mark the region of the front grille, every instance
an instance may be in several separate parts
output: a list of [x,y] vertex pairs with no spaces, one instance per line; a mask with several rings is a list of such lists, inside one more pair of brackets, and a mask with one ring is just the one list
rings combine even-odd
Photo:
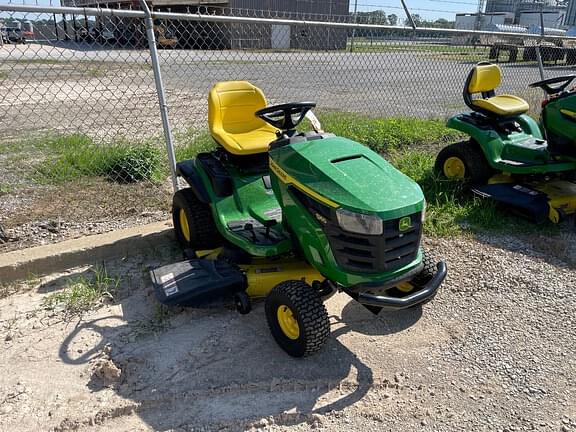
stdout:
[[351,233],[342,230],[337,223],[335,216],[324,226],[334,257],[341,268],[348,271],[365,272],[374,273],[379,272],[392,271],[411,263],[417,256],[421,231],[421,213],[416,213],[409,216],[411,220],[411,228],[400,232],[400,218],[384,221],[383,235],[374,236]]
[[383,234],[377,236],[352,233],[345,231],[338,225],[336,217],[335,210],[329,208],[309,197],[295,188],[291,188],[292,195],[305,206],[321,224],[328,238],[332,252],[339,266],[346,271],[368,273],[376,273],[396,270],[412,262],[417,257],[422,228],[420,212],[410,215],[410,228],[404,231],[400,231],[400,218],[384,221]]

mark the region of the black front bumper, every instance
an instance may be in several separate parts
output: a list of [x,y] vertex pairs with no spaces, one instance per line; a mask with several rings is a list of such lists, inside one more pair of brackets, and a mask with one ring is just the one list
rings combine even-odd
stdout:
[[377,295],[365,292],[354,292],[347,290],[344,291],[360,303],[367,306],[374,306],[389,310],[399,310],[409,308],[430,300],[435,296],[447,273],[447,265],[442,261],[437,263],[437,271],[429,282],[418,290],[401,297],[382,295]]

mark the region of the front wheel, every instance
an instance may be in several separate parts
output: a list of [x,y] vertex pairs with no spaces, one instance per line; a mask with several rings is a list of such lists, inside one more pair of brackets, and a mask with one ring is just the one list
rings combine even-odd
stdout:
[[469,183],[473,185],[485,184],[489,178],[493,175],[493,170],[487,162],[483,152],[475,141],[470,140],[452,144],[441,150],[436,159],[435,166],[435,171],[442,176],[450,179],[461,180]]
[[308,356],[320,350],[328,338],[330,331],[328,315],[325,307],[319,295],[311,286],[300,280],[290,280],[278,284],[270,293],[266,299],[265,308],[267,321],[272,335],[281,348],[291,356],[296,357]]
[[[437,271],[437,260],[433,254],[423,249],[423,255],[422,259],[423,265],[422,271],[411,281],[417,286],[423,286],[432,280]],[[413,308],[420,307],[432,301],[435,297],[430,297],[424,301],[412,307]]]
[[434,276],[437,271],[437,261],[434,256],[429,251],[423,250],[422,253],[422,257],[423,267],[421,271],[412,281],[417,285],[422,286],[429,282]]

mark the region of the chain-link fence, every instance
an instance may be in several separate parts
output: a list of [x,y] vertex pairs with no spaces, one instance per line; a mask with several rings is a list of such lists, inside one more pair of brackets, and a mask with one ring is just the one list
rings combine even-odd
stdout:
[[[465,79],[473,63],[490,60],[500,62],[504,74],[502,90],[526,98],[536,112],[543,94],[527,86],[542,77],[537,59],[540,52],[546,77],[565,74],[576,65],[576,49],[572,38],[443,29],[408,28],[363,21],[347,13],[297,15],[293,13],[276,14],[263,11],[200,7],[185,13],[153,12],[147,30],[145,13],[140,10],[0,5],[3,44],[0,48],[0,222],[0,251],[167,218],[172,187],[153,61],[157,52],[176,159],[181,160],[213,145],[207,133],[207,95],[214,82],[226,80],[247,80],[262,88],[270,103],[309,100],[317,101],[319,114],[336,111],[374,117],[396,117],[443,118],[466,108],[461,96]],[[156,50],[149,46],[149,36],[154,35]]]

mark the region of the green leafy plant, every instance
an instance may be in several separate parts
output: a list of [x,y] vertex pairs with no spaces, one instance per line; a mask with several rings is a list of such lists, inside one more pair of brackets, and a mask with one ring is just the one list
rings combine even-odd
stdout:
[[61,291],[50,294],[44,298],[42,305],[44,308],[52,310],[59,309],[68,317],[80,316],[103,302],[113,300],[121,280],[119,277],[111,277],[104,266],[91,269],[91,277],[82,276],[69,280],[66,287]]

